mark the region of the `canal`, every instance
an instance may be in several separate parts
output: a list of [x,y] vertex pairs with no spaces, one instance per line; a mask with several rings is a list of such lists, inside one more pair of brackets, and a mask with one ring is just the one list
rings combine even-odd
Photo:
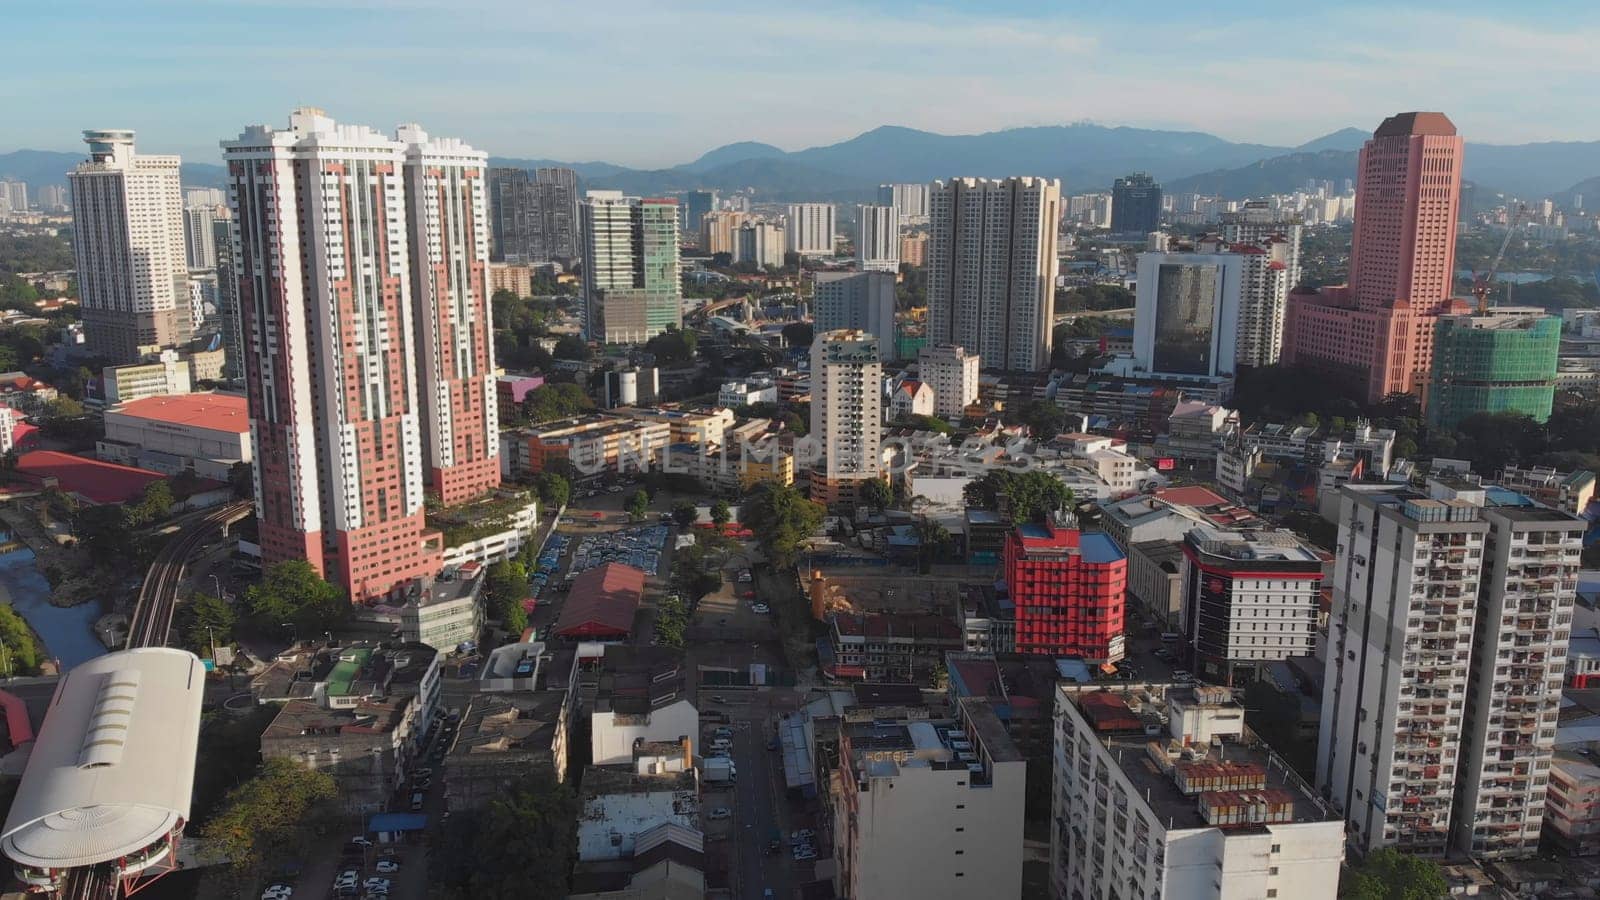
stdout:
[[106,649],[94,635],[93,626],[101,612],[99,603],[90,602],[71,607],[56,607],[49,602],[51,586],[35,565],[35,556],[31,550],[22,549],[0,554],[0,602],[8,603],[24,618],[44,642],[43,657],[57,659],[61,667],[65,670],[105,653]]

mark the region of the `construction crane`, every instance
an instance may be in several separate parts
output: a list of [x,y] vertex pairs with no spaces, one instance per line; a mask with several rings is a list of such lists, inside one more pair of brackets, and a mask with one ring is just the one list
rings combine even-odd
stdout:
[[1527,204],[1519,204],[1518,208],[1508,218],[1506,234],[1489,268],[1482,274],[1474,272],[1472,292],[1476,299],[1478,316],[1487,315],[1488,309],[1487,298],[1508,247],[1510,241],[1528,212]]

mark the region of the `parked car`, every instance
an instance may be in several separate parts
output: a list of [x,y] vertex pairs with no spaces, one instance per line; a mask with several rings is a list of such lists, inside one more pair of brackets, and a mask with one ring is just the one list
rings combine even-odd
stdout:
[[387,896],[391,883],[389,879],[381,877],[375,876],[367,878],[362,887],[369,896]]
[[725,696],[720,694],[718,695],[713,695],[709,698],[712,702],[720,704],[726,704],[729,702]]
[[731,817],[731,810],[726,807],[717,807],[708,812],[708,818],[713,821],[727,819]]
[[759,614],[770,614],[770,606],[764,603],[755,603],[751,608],[754,613]]
[[434,775],[434,770],[430,767],[426,767],[416,770],[413,774],[414,779],[429,779]]
[[392,874],[396,873],[400,870],[400,866],[399,862],[393,859],[383,859],[378,861],[374,870],[381,874]]
[[293,889],[291,885],[284,883],[274,883],[266,887],[261,896],[261,900],[289,900],[293,895]]
[[370,839],[364,836],[355,836],[349,842],[350,844],[365,847],[372,847],[374,844]]

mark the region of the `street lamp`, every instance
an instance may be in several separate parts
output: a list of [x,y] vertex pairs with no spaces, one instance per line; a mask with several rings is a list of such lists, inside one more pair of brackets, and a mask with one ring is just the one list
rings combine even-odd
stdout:
[[213,582],[214,588],[218,599],[223,599],[223,593],[220,586],[220,580],[216,574],[212,574],[210,577]]

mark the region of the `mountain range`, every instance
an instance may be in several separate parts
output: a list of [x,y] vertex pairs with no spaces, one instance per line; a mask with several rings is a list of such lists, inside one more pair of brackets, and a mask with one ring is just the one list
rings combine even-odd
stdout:
[[[946,135],[897,126],[883,126],[838,143],[789,152],[760,142],[741,142],[718,147],[687,163],[666,169],[636,169],[605,162],[564,162],[542,159],[491,157],[493,165],[521,166],[566,165],[576,170],[586,186],[649,195],[692,189],[738,190],[752,187],[763,200],[818,199],[845,202],[870,199],[877,184],[887,182],[922,182],[959,175],[992,176],[1028,174],[1062,178],[1064,191],[1072,193],[1107,189],[1116,177],[1135,171],[1150,172],[1171,192],[1205,192],[1235,198],[1295,190],[1310,179],[1340,182],[1355,175],[1356,153],[1370,133],[1349,127],[1294,147],[1232,142],[1208,133],[1079,124],[1017,128],[971,135]],[[1527,198],[1554,196],[1600,174],[1600,141],[1467,146],[1465,173],[1472,181]],[[80,153],[22,150],[0,155],[0,175],[39,185],[65,183],[64,173],[83,158]],[[183,164],[184,182],[196,186],[219,186],[224,172],[217,164],[190,162]]]

